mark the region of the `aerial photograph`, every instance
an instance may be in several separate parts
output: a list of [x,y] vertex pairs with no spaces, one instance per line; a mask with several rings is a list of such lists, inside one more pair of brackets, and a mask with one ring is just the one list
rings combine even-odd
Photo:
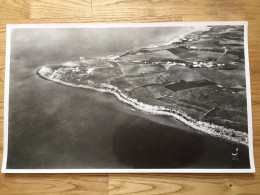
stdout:
[[95,28],[22,28],[12,29],[10,41],[10,67],[8,133],[8,147],[6,169],[138,169],[235,169],[250,169],[249,144],[250,143],[248,121],[246,70],[244,25],[213,25],[203,24],[199,25],[117,27]]

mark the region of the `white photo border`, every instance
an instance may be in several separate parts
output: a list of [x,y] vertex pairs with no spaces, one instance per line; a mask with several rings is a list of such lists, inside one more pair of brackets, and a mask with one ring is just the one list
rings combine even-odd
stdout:
[[[220,22],[174,22],[152,23],[83,23],[75,23],[63,24],[59,23],[45,24],[6,24],[6,49],[5,72],[4,106],[4,145],[2,167],[1,173],[255,173],[255,168],[253,152],[253,138],[252,119],[251,96],[250,73],[249,65],[248,44],[248,21],[222,21]],[[22,169],[10,169],[6,168],[7,164],[8,144],[8,127],[9,105],[10,60],[11,48],[11,37],[12,29],[35,28],[122,28],[131,27],[135,28],[148,27],[172,27],[176,26],[180,27],[185,26],[204,26],[207,25],[244,25],[244,45],[245,67],[247,102],[248,132],[248,146],[249,152],[250,168],[244,169],[174,169],[90,169]]]

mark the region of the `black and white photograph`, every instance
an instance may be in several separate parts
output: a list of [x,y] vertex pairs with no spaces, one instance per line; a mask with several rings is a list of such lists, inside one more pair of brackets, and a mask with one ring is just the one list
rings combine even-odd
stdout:
[[71,24],[7,24],[7,30],[4,121],[4,151],[2,172],[7,173],[111,173],[131,172],[198,173],[250,173],[255,172],[253,156],[253,141],[249,68],[247,22],[182,22],[177,23]]

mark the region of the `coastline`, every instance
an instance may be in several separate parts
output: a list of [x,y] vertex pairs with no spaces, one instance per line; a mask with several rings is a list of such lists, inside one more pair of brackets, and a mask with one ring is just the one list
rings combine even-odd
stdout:
[[78,88],[88,89],[100,92],[107,93],[114,95],[119,101],[124,103],[136,109],[144,112],[148,114],[155,115],[173,117],[184,124],[199,132],[203,133],[235,143],[241,144],[247,146],[248,146],[248,137],[247,133],[212,124],[207,122],[197,121],[192,118],[184,113],[177,110],[172,109],[157,105],[152,105],[141,102],[136,99],[127,96],[115,86],[103,83],[99,85],[95,84],[94,82],[88,81],[88,84],[75,84],[63,81],[57,78],[54,78],[53,75],[49,76],[45,75],[47,73],[51,74],[52,69],[47,67],[43,67],[37,70],[37,75],[44,79],[67,86]]

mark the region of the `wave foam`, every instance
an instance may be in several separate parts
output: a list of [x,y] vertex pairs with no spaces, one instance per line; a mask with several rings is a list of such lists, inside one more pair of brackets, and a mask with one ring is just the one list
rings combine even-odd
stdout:
[[248,138],[247,133],[224,127],[201,121],[197,121],[178,110],[167,108],[163,106],[152,105],[141,102],[136,99],[129,97],[120,90],[115,86],[108,84],[103,83],[97,84],[91,81],[88,81],[87,84],[75,84],[67,82],[61,80],[59,74],[55,74],[55,71],[51,70],[51,68],[43,67],[36,72],[42,77],[48,80],[68,86],[73,87],[80,88],[89,89],[105,93],[109,93],[114,95],[118,100],[134,108],[145,112],[154,115],[166,116],[173,117],[178,120],[190,127],[198,131],[209,135],[227,140],[232,142],[241,144],[248,145]]

